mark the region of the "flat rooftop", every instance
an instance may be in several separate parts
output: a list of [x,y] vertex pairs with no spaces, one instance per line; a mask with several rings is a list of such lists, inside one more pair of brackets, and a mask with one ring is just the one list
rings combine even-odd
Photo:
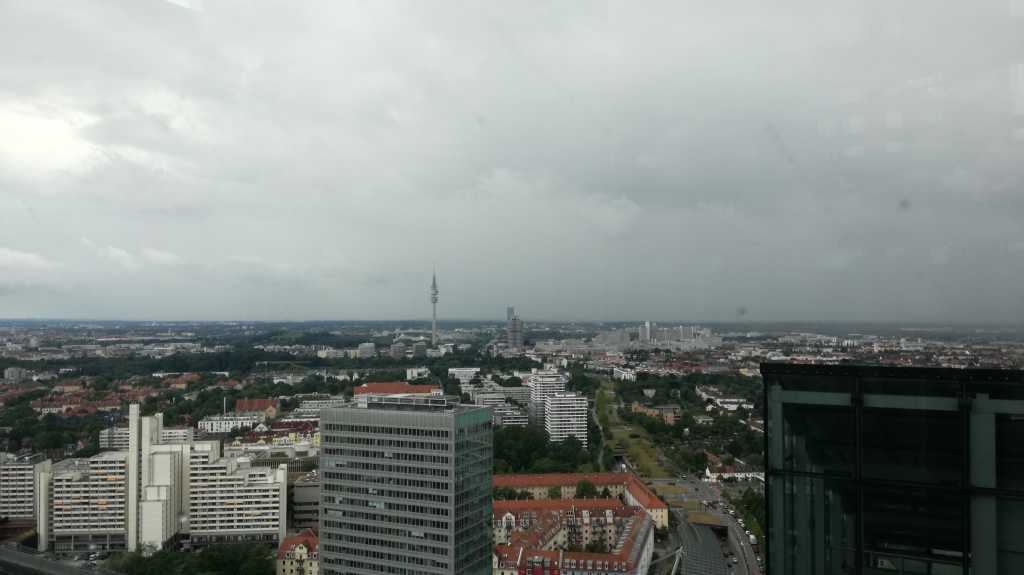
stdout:
[[823,365],[819,364],[803,364],[779,362],[765,362],[760,365],[761,376],[816,376],[887,379],[908,379],[942,381],[991,382],[1024,383],[1024,370],[979,368],[964,368],[912,367],[854,364]]

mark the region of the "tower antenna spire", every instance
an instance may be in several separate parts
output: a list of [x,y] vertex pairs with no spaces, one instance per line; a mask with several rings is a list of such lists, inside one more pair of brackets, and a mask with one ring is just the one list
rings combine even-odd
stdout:
[[437,306],[439,291],[437,284],[436,271],[436,264],[433,270],[432,281],[430,289],[430,300],[432,304],[432,336],[431,341],[432,347],[437,345],[438,340],[437,333]]

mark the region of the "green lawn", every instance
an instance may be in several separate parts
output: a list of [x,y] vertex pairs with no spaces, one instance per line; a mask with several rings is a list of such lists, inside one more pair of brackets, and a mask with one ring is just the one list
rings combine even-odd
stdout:
[[638,426],[624,425],[616,412],[616,403],[613,389],[610,382],[606,382],[598,393],[597,404],[602,424],[605,428],[606,435],[610,435],[607,442],[613,450],[623,449],[639,474],[644,477],[651,478],[670,478],[672,474],[658,463],[656,449],[647,432]]

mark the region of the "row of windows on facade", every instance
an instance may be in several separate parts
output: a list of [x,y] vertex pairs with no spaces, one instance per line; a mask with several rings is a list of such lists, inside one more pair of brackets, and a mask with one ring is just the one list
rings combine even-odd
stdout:
[[[357,456],[377,459],[384,458],[392,459],[398,461],[429,464],[440,465],[446,465],[451,462],[451,458],[446,455],[439,455],[427,453],[412,453],[400,451],[395,451],[391,449],[384,449],[380,450],[352,450],[351,453],[356,454],[373,454],[371,455],[359,455]],[[339,449],[337,448],[328,448],[331,449]]]
[[401,499],[419,501],[425,501],[439,503],[447,503],[449,498],[445,495],[433,494],[411,491],[402,491],[371,488],[340,486],[325,486],[325,490],[343,494],[367,496],[394,499]]
[[[321,559],[321,566],[320,570],[323,575],[348,575],[355,569],[390,575],[422,575],[431,571],[424,571],[423,567],[412,569],[376,563],[369,563],[362,561],[327,557]],[[436,571],[440,574],[444,573],[444,568],[437,568]],[[335,569],[331,566],[337,566],[341,569]]]
[[[367,471],[419,476],[446,477],[450,475],[449,470],[438,468],[424,468],[413,466],[396,466],[389,463],[383,463],[373,462],[381,459],[378,457],[366,456],[372,461],[357,461],[342,459],[335,459],[334,464],[334,469],[349,469]],[[324,477],[331,478],[331,474],[336,472],[324,472]],[[351,457],[351,453],[345,453],[346,456]]]
[[363,523],[342,521],[326,520],[323,525],[328,531],[333,530],[337,530],[376,534],[376,535],[392,537],[403,537],[417,539],[424,539],[437,542],[444,543],[448,542],[450,536],[445,532],[431,532],[426,530],[427,528],[421,528],[421,530],[403,529],[373,525]]
[[389,561],[395,563],[403,563],[438,569],[445,569],[449,566],[448,562],[430,558],[417,557],[412,555],[392,553],[363,548],[358,546],[339,545],[335,545],[328,543],[321,543],[321,550],[347,557],[361,557],[383,561]]
[[[359,433],[377,435],[385,434],[388,435],[403,435],[421,437],[429,437],[446,438],[450,437],[450,431],[443,429],[430,429],[403,427],[390,426],[339,424],[328,423],[323,425],[324,430],[328,432],[335,431],[350,433]],[[330,437],[330,435],[325,435],[325,437]]]
[[324,496],[323,501],[328,504],[347,505],[353,507],[360,507],[381,510],[423,514],[424,515],[443,516],[448,516],[451,514],[449,508],[439,508],[391,502],[379,501],[368,501],[364,499],[336,498],[329,496]]
[[438,451],[449,452],[453,446],[446,443],[410,440],[356,437],[334,437],[333,440],[322,442],[326,444],[351,445],[358,445],[372,447],[384,447],[396,449],[416,449],[426,451]]
[[[396,524],[417,527],[447,530],[451,524],[447,521],[424,518],[405,515],[400,513],[392,514],[386,512],[382,513],[370,512],[356,510],[334,509],[327,509],[323,514],[327,517],[349,518],[364,521],[372,521],[392,525]],[[325,521],[330,521],[330,519],[325,519]]]
[[367,537],[352,535],[346,535],[338,533],[326,532],[321,537],[321,541],[336,541],[342,544],[351,544],[360,545],[366,547],[373,547],[391,549],[401,551],[447,556],[447,547],[412,543],[404,541],[395,540],[384,538]]
[[396,477],[369,475],[358,473],[350,473],[335,471],[325,472],[324,476],[327,480],[324,484],[336,481],[361,482],[376,485],[403,486],[447,491],[452,483],[446,481],[434,481],[426,479],[418,479],[406,477]]

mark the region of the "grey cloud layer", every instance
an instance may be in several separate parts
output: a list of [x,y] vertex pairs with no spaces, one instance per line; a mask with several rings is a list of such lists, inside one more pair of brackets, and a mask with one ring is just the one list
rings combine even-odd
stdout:
[[0,3],[0,289],[0,316],[289,319],[425,317],[430,268],[439,268],[444,316],[495,317],[513,303],[529,318],[659,318],[729,320],[743,307],[749,319],[807,319],[1020,322],[1024,319],[1024,153],[1024,65],[1018,33],[1024,12],[1015,2],[943,3],[792,2],[766,8],[763,2],[565,3],[205,2],[112,0],[79,5],[45,1]]

